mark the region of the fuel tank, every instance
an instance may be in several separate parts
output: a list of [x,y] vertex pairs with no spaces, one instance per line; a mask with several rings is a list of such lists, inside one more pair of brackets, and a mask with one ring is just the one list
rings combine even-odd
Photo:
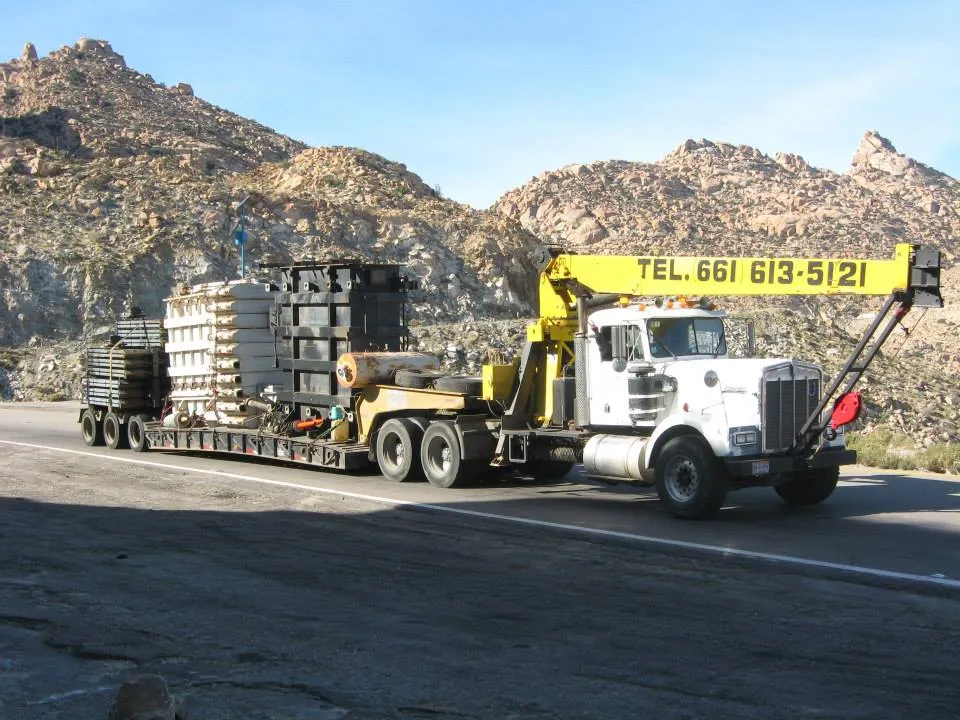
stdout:
[[584,471],[588,475],[626,480],[640,481],[645,468],[643,457],[644,448],[648,439],[644,437],[640,437],[606,434],[600,434],[591,438],[584,447],[583,456]]

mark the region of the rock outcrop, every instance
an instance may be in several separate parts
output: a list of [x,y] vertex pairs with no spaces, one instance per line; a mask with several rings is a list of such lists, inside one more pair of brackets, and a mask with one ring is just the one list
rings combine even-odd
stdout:
[[432,320],[469,318],[500,310],[528,313],[532,310],[535,238],[510,219],[441,198],[404,167],[373,154],[349,148],[307,148],[302,144],[199,99],[185,82],[169,88],[130,68],[106,41],[85,38],[38,60],[28,44],[23,57],[0,65],[0,347],[21,344],[33,337],[84,338],[109,325],[127,304],[137,303],[149,314],[159,314],[162,300],[176,285],[236,277],[238,259],[232,236],[237,201],[247,197],[248,258],[282,263],[296,259],[346,257],[408,262],[422,289],[413,301],[412,316]]
[[496,208],[542,239],[584,252],[639,254],[694,254],[730,255],[759,254],[885,257],[898,242],[923,242],[940,247],[952,261],[960,248],[960,182],[896,152],[891,143],[874,132],[867,132],[857,150],[851,168],[845,175],[813,167],[798,155],[780,153],[773,158],[751,147],[704,140],[687,140],[658,163],[611,161],[569,166],[541,174],[522,187],[508,192],[496,204]]

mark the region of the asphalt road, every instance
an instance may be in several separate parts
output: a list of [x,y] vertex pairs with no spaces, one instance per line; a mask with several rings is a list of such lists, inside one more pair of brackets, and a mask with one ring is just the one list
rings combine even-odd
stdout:
[[[462,491],[390,483],[375,475],[350,476],[230,459],[85,448],[75,422],[76,404],[51,406],[0,406],[0,719],[103,717],[119,681],[138,672],[161,672],[200,718],[628,718],[959,717],[960,685],[954,650],[960,637],[960,560],[957,538],[960,484],[953,478],[931,475],[913,477],[855,469],[826,505],[801,511],[786,508],[770,489],[734,493],[716,521],[685,523],[665,516],[653,494],[577,482],[535,486],[517,481]],[[774,561],[737,555],[726,550],[782,556]]]

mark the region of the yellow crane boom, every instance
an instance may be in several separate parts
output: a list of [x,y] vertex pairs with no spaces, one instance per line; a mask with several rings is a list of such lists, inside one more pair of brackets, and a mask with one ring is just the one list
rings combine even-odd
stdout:
[[732,295],[753,296],[826,295],[843,294],[884,296],[897,292],[910,293],[922,291],[911,299],[913,305],[940,306],[939,283],[939,252],[930,248],[908,244],[897,244],[894,259],[718,257],[686,256],[602,256],[559,254],[549,259],[543,267],[539,282],[540,317],[547,325],[560,324],[551,321],[576,320],[578,299],[603,294],[630,296],[711,296]]

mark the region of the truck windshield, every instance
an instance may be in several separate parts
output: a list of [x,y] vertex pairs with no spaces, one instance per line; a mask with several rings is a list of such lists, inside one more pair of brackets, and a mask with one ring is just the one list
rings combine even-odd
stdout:
[[676,318],[655,318],[647,321],[647,332],[652,357],[658,358],[700,355],[718,356],[726,353],[726,347],[722,320],[718,318],[680,317]]

